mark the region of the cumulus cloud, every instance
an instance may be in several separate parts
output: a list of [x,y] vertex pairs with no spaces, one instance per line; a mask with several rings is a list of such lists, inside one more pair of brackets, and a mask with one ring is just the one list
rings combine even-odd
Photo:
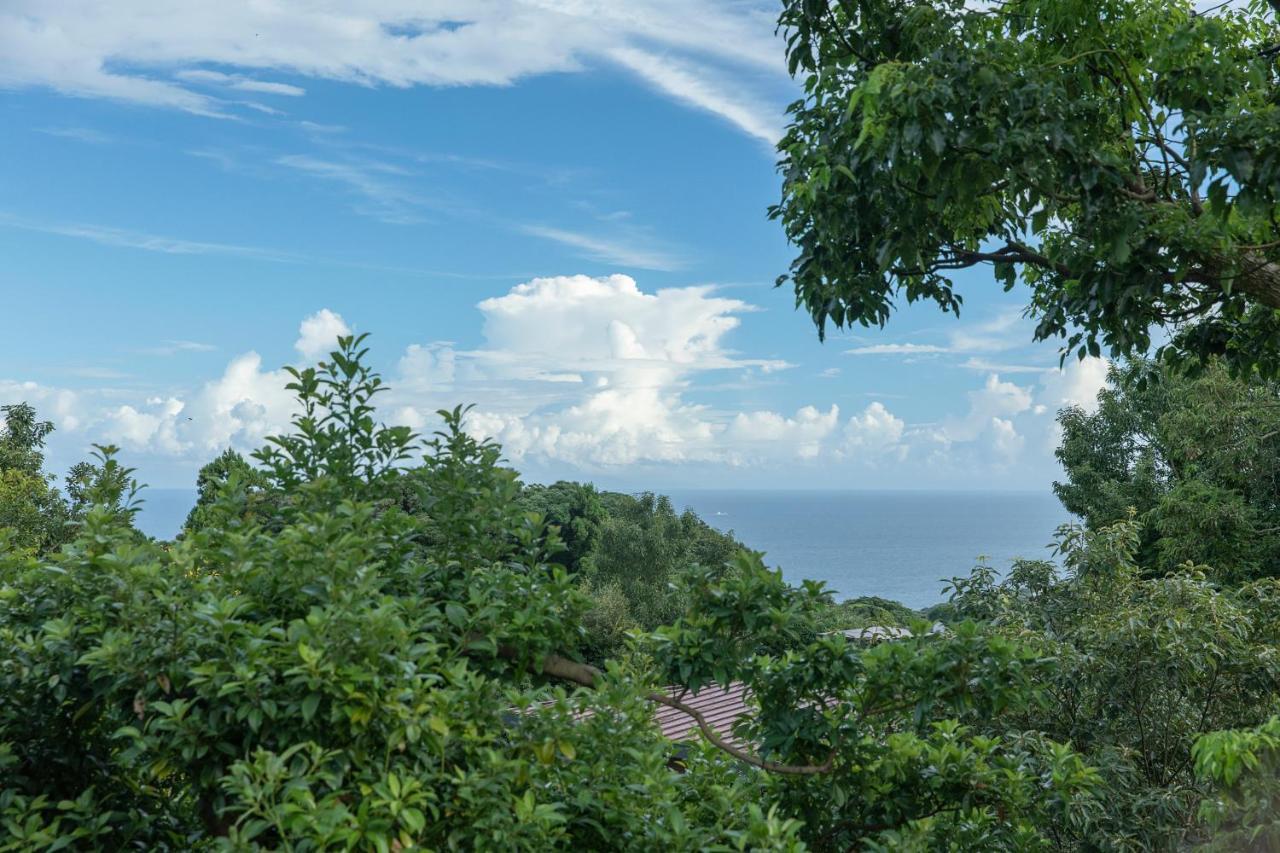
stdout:
[[813,459],[821,453],[823,441],[836,430],[839,417],[839,407],[833,404],[824,412],[811,405],[800,408],[793,417],[786,417],[774,411],[758,411],[737,414],[729,426],[726,439],[732,446],[757,455],[791,455],[804,459]]
[[626,465],[634,462],[722,458],[728,452],[713,441],[726,424],[685,396],[690,378],[707,371],[748,368],[775,369],[786,366],[776,360],[743,359],[725,347],[723,338],[740,324],[739,315],[753,309],[746,302],[718,295],[709,287],[667,288],[645,293],[630,276],[587,277],[578,275],[534,279],[478,304],[486,344],[476,351],[457,352],[445,346],[409,348],[399,365],[407,387],[430,388],[439,396],[486,390],[487,403],[472,418],[472,429],[500,439],[513,459],[533,454],[586,466]]
[[[707,405],[705,392],[716,375],[754,375],[789,367],[784,362],[746,357],[730,348],[731,335],[754,306],[705,286],[646,290],[628,275],[538,277],[477,303],[483,341],[470,349],[446,341],[412,343],[396,359],[383,354],[391,390],[380,399],[383,418],[425,432],[437,426],[435,410],[474,401],[468,427],[474,434],[496,438],[516,464],[567,469],[589,475],[651,464],[792,471],[838,466],[844,471],[889,471],[966,481],[966,473],[1016,470],[1027,462],[1027,436],[1038,438],[1053,428],[1046,413],[1065,403],[1089,404],[1105,379],[1106,363],[1086,361],[1042,374],[1038,383],[1024,385],[993,372],[966,395],[964,408],[929,423],[912,422],[878,399],[849,414],[829,400],[791,408],[761,406],[739,409]],[[189,389],[134,397],[126,390],[71,391],[28,382],[0,381],[0,403],[27,399],[80,441],[112,441],[134,454],[156,454],[195,468],[228,446],[244,451],[259,447],[267,435],[286,430],[295,410],[287,375],[250,350],[230,359],[221,374]],[[294,348],[308,364],[323,358],[340,335],[351,334],[348,321],[328,307],[301,320]],[[208,345],[170,340],[170,350],[208,350]]]
[[968,411],[961,415],[954,415],[944,418],[938,426],[924,431],[921,437],[936,445],[934,453],[957,451],[957,445],[1001,464],[1008,464],[1014,461],[1025,443],[1014,422],[1013,417],[1033,410],[1033,388],[1002,380],[994,372],[987,377],[982,387],[967,393]]
[[890,451],[900,459],[906,458],[909,448],[902,441],[906,425],[904,421],[894,415],[879,401],[874,401],[859,415],[852,416],[845,426],[842,453],[862,458],[872,458]]
[[991,420],[989,429],[991,440],[991,446],[998,458],[1007,464],[1016,460],[1022,449],[1025,442],[1024,438],[1018,433],[1012,421],[994,416]]
[[151,398],[141,410],[126,404],[109,411],[101,428],[107,440],[129,450],[155,451],[172,454],[183,452],[184,444],[177,435],[177,417],[185,407],[183,402],[173,397],[165,399]]
[[336,347],[337,338],[351,335],[351,330],[340,315],[325,308],[303,320],[300,326],[299,337],[294,345],[298,352],[307,360],[314,361],[321,359]]
[[303,0],[229,0],[215,4],[176,4],[159,0],[122,0],[108,4],[79,0],[9,0],[0,11],[0,87],[40,86],[79,96],[112,98],[224,118],[237,106],[207,89],[299,96],[303,87],[258,79],[263,71],[367,85],[408,86],[507,85],[530,75],[580,71],[608,63],[627,68],[659,92],[714,115],[753,137],[775,141],[784,106],[795,90],[785,76],[782,45],[774,33],[774,10],[768,4],[687,0],[634,0],[625,4],[575,0],[445,0],[428,4],[389,0],[359,0],[319,9]]
[[1104,358],[1088,357],[1082,360],[1070,360],[1063,367],[1043,372],[1041,379],[1042,390],[1038,401],[1052,412],[1070,406],[1077,406],[1090,413],[1096,412],[1098,405],[1097,395],[1105,387],[1110,363]]
[[939,430],[939,435],[948,441],[972,441],[984,432],[990,430],[996,420],[1031,410],[1033,397],[1032,389],[1002,380],[994,373],[988,376],[982,388],[968,392],[969,409],[965,416],[946,418]]
[[77,392],[68,389],[56,388],[31,381],[22,381],[0,378],[0,405],[11,405],[25,402],[36,407],[40,417],[53,421],[59,430],[74,431],[84,425],[86,418],[85,403]]

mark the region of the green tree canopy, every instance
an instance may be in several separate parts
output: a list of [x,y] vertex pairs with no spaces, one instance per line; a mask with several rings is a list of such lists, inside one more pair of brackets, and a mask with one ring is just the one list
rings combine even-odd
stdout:
[[790,69],[804,79],[804,97],[790,107],[791,124],[781,142],[782,200],[771,210],[799,251],[789,272],[798,299],[819,326],[885,325],[898,299],[931,301],[947,313],[961,308],[955,271],[989,264],[1006,289],[1025,283],[1037,340],[1064,337],[1066,349],[1080,353],[1143,354],[1152,345],[1151,328],[1163,325],[1173,336],[1164,353],[1194,361],[1224,353],[1233,365],[1258,365],[1271,374],[1280,371],[1280,39],[1273,10],[1261,0],[1198,14],[1192,0],[1030,0],[982,3],[949,0],[785,0],[780,22],[787,38]]
[[555,526],[564,549],[559,557],[570,571],[577,572],[583,568],[597,544],[600,530],[606,519],[606,513],[599,494],[592,484],[562,481],[548,485],[528,484],[521,493],[520,502],[525,511],[539,513],[549,525]]
[[1071,406],[1058,414],[1064,437],[1056,453],[1067,477],[1053,487],[1065,506],[1094,530],[1125,519],[1132,508],[1144,524],[1138,562],[1151,571],[1166,572],[1187,561],[1213,566],[1217,578],[1232,581],[1280,574],[1280,384],[1258,378],[1235,378],[1217,361],[1191,379],[1149,362],[1138,361],[1112,368],[1109,385],[1100,392],[1095,413]]
[[0,406],[4,418],[0,428],[0,529],[7,529],[13,545],[30,551],[42,553],[55,550],[74,536],[74,524],[81,520],[95,490],[105,499],[107,490],[113,492],[116,511],[124,511],[123,502],[133,497],[118,489],[107,489],[108,485],[122,486],[127,474],[116,465],[106,466],[104,457],[99,454],[99,465],[84,461],[74,465],[65,477],[66,497],[54,486],[55,476],[44,471],[44,448],[47,438],[55,430],[52,422],[39,420],[35,409],[27,403]]
[[266,473],[250,464],[241,454],[229,448],[213,460],[201,467],[197,475],[197,500],[182,526],[185,532],[193,532],[204,527],[225,489],[230,483],[235,488],[245,490],[245,512],[254,512],[259,501],[266,499],[269,479]]
[[1002,581],[985,566],[954,582],[953,602],[960,614],[989,623],[994,630],[1056,662],[1038,682],[1046,701],[992,720],[992,730],[1036,731],[1073,746],[1101,775],[1100,797],[1076,836],[1058,839],[1069,849],[1170,850],[1204,838],[1205,827],[1197,826],[1198,805],[1213,789],[1195,774],[1193,747],[1201,732],[1261,724],[1273,708],[1280,686],[1275,650],[1280,634],[1280,580],[1267,578],[1224,589],[1210,579],[1211,568],[1189,564],[1157,577],[1145,577],[1134,560],[1140,539],[1139,524],[1127,520],[1092,531],[1068,529],[1063,542],[1064,573],[1051,563],[1019,560]]

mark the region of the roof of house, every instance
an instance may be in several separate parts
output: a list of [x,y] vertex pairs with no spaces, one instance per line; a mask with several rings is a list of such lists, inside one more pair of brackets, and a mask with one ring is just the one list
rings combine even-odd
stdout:
[[[669,696],[698,711],[712,728],[724,738],[733,740],[732,727],[736,720],[749,712],[747,702],[748,690],[742,682],[733,682],[727,687],[709,685],[696,692],[669,688],[665,691]],[[664,737],[674,741],[689,740],[700,736],[697,722],[694,718],[680,710],[663,705],[655,705],[654,717]]]

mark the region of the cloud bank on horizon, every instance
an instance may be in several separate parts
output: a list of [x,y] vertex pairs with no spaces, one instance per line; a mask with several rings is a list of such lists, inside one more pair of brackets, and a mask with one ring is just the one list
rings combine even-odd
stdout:
[[[568,476],[616,475],[636,466],[691,466],[698,470],[780,472],[806,467],[813,473],[942,469],[981,485],[983,475],[1045,456],[1056,441],[1055,411],[1070,404],[1091,409],[1106,378],[1107,362],[1095,358],[1045,370],[1021,384],[987,372],[981,386],[967,394],[967,406],[932,423],[909,423],[878,399],[851,413],[821,399],[790,412],[765,409],[726,410],[699,402],[699,386],[728,378],[749,382],[796,369],[783,360],[749,357],[730,348],[728,338],[754,306],[704,285],[644,290],[629,275],[536,277],[477,304],[485,344],[469,351],[441,341],[410,344],[386,373],[391,389],[380,402],[384,420],[430,431],[438,422],[434,411],[472,400],[478,404],[467,421],[470,432],[500,440],[509,460]],[[266,436],[286,429],[294,408],[283,369],[267,369],[257,351],[232,356],[221,374],[178,394],[122,402],[89,392],[0,380],[0,402],[28,399],[54,420],[67,436],[117,443],[130,455],[172,457],[194,468],[229,446],[245,452],[260,446]],[[355,323],[324,307],[301,320],[294,346],[299,364],[316,364]],[[911,348],[883,352],[919,353]]]

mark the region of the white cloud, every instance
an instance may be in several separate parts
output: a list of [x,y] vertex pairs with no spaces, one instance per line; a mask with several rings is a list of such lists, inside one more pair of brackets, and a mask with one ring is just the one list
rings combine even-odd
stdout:
[[949,351],[966,353],[1001,352],[1026,343],[1032,339],[1031,322],[1022,316],[1021,312],[1015,309],[1002,311],[990,319],[972,324],[961,324],[949,334]]
[[1007,464],[1015,461],[1021,452],[1025,442],[1023,438],[1017,431],[1012,421],[1003,418],[993,417],[990,423],[990,437],[992,449],[1000,460]]
[[684,264],[681,260],[668,252],[646,246],[629,235],[606,237],[591,235],[565,229],[536,225],[524,225],[520,229],[528,234],[579,249],[584,257],[628,267],[664,271],[676,270]]
[[1045,371],[1041,378],[1042,389],[1038,401],[1053,412],[1068,406],[1078,406],[1090,413],[1096,412],[1098,406],[1097,395],[1105,387],[1110,363],[1104,358],[1085,357],[1085,360],[1069,360],[1063,367]]
[[212,352],[218,348],[211,344],[187,340],[166,340],[159,345],[146,348],[138,351],[148,354],[160,356],[170,356],[182,352]]
[[454,382],[456,374],[456,353],[446,344],[426,345],[412,344],[407,348],[398,365],[399,384],[406,390],[417,393],[447,387]]
[[940,425],[927,433],[927,437],[949,451],[957,444],[986,449],[998,464],[1011,464],[1022,450],[1023,442],[1011,417],[1033,410],[1033,389],[1001,380],[997,374],[989,374],[982,388],[968,392],[969,410],[963,415],[944,418]]
[[404,170],[390,164],[375,162],[341,162],[326,160],[306,155],[289,155],[277,158],[276,163],[338,185],[355,195],[360,201],[352,208],[358,213],[376,218],[384,222],[403,225],[418,224],[424,221],[420,211],[431,203],[407,188],[403,181],[396,179],[405,175]]
[[773,147],[782,136],[782,115],[775,110],[763,107],[743,83],[733,84],[702,65],[677,61],[634,48],[620,47],[609,52],[609,57],[676,99],[721,117],[748,134]]
[[324,357],[336,347],[337,338],[351,335],[351,330],[340,315],[325,308],[303,320],[299,329],[299,337],[295,343],[295,348],[307,361],[315,361]]
[[184,452],[185,444],[179,438],[177,432],[177,417],[184,409],[183,402],[175,398],[159,399],[153,398],[148,400],[142,411],[128,404],[122,405],[107,413],[105,421],[100,428],[108,440],[127,450],[148,450],[172,454]]
[[[1038,384],[1025,386],[992,373],[968,393],[965,408],[924,424],[893,412],[879,399],[847,415],[831,399],[793,409],[759,404],[743,409],[709,405],[718,375],[756,374],[785,364],[743,356],[729,347],[730,336],[753,306],[706,286],[644,290],[628,275],[566,276],[534,279],[479,303],[483,342],[470,350],[445,342],[410,344],[396,361],[374,350],[375,363],[392,362],[381,410],[388,421],[428,432],[437,425],[435,410],[475,402],[468,428],[475,434],[496,437],[518,467],[580,476],[613,475],[641,466],[671,465],[670,471],[763,471],[803,484],[801,472],[831,469],[837,478],[862,474],[885,485],[902,481],[964,483],[986,474],[1010,477],[1032,464],[1047,472],[1051,460],[1038,438],[1052,426],[1044,415],[1062,402],[1091,400],[1105,373],[1105,364],[1081,363],[1045,373]],[[118,442],[138,461],[150,454],[193,470],[226,447],[254,450],[267,435],[286,430],[296,408],[285,371],[267,368],[252,350],[231,358],[220,375],[187,389],[146,394],[118,388],[70,391],[32,383],[0,382],[0,402],[29,400],[82,445],[89,440]],[[295,348],[308,363],[321,358],[350,324],[325,307],[300,322]],[[206,349],[208,345],[173,340],[164,345],[173,351]],[[1035,457],[1029,457],[1026,437],[1035,437]]]
[[297,97],[305,95],[305,89],[294,85],[268,81],[263,81],[241,75],[231,75],[205,69],[189,69],[180,71],[174,77],[192,83],[221,86],[241,91]]
[[0,405],[11,405],[25,402],[35,407],[39,417],[52,421],[59,430],[74,431],[85,424],[85,405],[79,394],[67,389],[54,388],[30,381],[18,381],[0,378]]
[[[687,399],[696,378],[720,370],[783,369],[784,361],[742,358],[725,347],[725,338],[753,306],[705,287],[668,288],[646,293],[630,276],[589,277],[578,275],[534,279],[477,305],[483,319],[484,346],[465,352],[444,344],[409,346],[400,362],[393,393],[398,421],[417,427],[430,419],[425,414],[437,408],[471,400],[479,404],[469,423],[474,432],[499,438],[511,459],[535,457],[592,469],[650,462],[733,460],[742,449],[724,435],[733,428],[734,413],[717,412]],[[805,434],[826,429],[803,408],[794,419],[757,412],[757,420],[791,421]],[[780,452],[782,440],[765,454],[757,441],[752,457]],[[739,424],[739,439],[752,439]]]
[[[772,141],[794,87],[786,80],[781,41],[773,34],[775,10],[765,3],[659,0],[633,0],[624,4],[594,0],[441,0],[428,4],[391,0],[360,0],[319,8],[303,0],[228,0],[215,4],[172,3],[165,0],[122,0],[108,4],[83,0],[9,0],[0,11],[0,87],[39,86],[78,96],[113,98],[225,118],[236,105],[192,85],[296,96],[300,87],[258,80],[253,73],[273,72],[366,85],[410,86],[507,85],[529,75],[587,70],[604,62],[624,64],[660,92],[723,117],[748,134]],[[211,71],[211,64],[231,71]]]
[[[855,355],[902,355],[907,356],[949,354],[969,354],[1003,352],[1030,342],[1033,334],[1030,322],[1018,310],[1005,310],[986,320],[971,323],[967,321],[961,322],[947,334],[947,344],[885,343],[850,348],[845,353]],[[994,369],[986,361],[971,357],[963,366],[983,370]],[[1025,372],[1027,368],[1013,365],[1011,372]],[[1038,372],[1044,368],[1031,368]]]
[[904,343],[888,343],[855,347],[846,351],[847,354],[856,355],[905,355],[936,354],[950,352],[947,347],[935,345]]
[[791,455],[804,459],[815,458],[821,453],[823,441],[836,430],[839,416],[839,408],[833,403],[825,413],[812,405],[801,407],[792,418],[772,411],[758,411],[737,414],[729,426],[726,437],[732,447],[745,449],[747,453],[766,453],[772,455]]
[[880,401],[874,401],[866,407],[862,414],[851,416],[844,429],[844,442],[841,453],[857,457],[866,458],[890,452],[900,460],[906,457],[909,447],[902,443],[906,423],[891,413]]
[[992,426],[993,421],[1001,417],[1019,414],[1032,408],[1032,390],[1007,381],[1001,381],[998,375],[993,373],[988,376],[982,388],[968,392],[969,412],[962,417],[945,419],[941,428],[942,435],[949,441],[970,441]]

